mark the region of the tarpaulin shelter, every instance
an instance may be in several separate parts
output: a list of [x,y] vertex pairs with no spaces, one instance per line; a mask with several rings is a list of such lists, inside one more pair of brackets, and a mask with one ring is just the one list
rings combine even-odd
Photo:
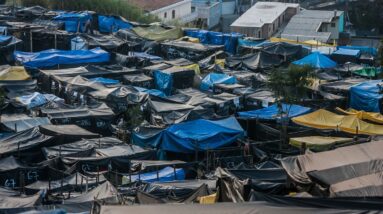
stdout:
[[338,81],[331,82],[327,83],[324,83],[320,85],[320,89],[326,92],[345,95],[348,95],[351,87],[360,83],[362,83],[366,81],[366,79],[360,78],[348,78]]
[[22,40],[18,39],[17,38],[12,36],[8,36],[0,35],[0,50],[3,50],[7,48],[18,44],[22,42]]
[[166,151],[184,153],[193,153],[196,151],[205,151],[211,149],[215,149],[232,144],[238,139],[244,136],[244,131],[234,117],[215,121],[204,120],[202,119],[175,124],[160,132],[147,138],[142,136],[143,135],[138,136],[139,133],[132,133],[137,136],[133,137],[133,143],[141,145],[150,145],[155,146],[159,149]]
[[246,69],[254,71],[269,69],[276,67],[282,64],[283,60],[281,56],[280,55],[272,54],[269,53],[264,51],[259,51],[259,52],[252,54],[248,54],[244,56],[240,57],[230,57],[226,58],[226,60],[225,65],[230,68],[233,69]]
[[153,78],[144,74],[140,73],[141,74],[134,74],[124,75],[123,78],[123,82],[128,85],[136,86],[146,88],[153,88],[154,84],[153,83]]
[[[37,29],[32,31],[32,48],[33,52],[42,51],[50,49],[67,50],[71,50],[71,40],[76,37],[76,34],[68,32],[63,30],[49,29]],[[28,35],[23,37],[23,43],[24,49],[22,50],[28,50],[30,51],[31,46],[30,42],[29,34],[25,34]]]
[[[241,118],[246,119],[277,120],[290,119],[290,118],[299,116],[307,113],[311,111],[311,108],[309,108],[297,105],[281,104],[281,110],[278,106],[278,103],[273,105],[262,109],[244,112],[238,112],[238,116]],[[279,111],[282,110],[282,112]]]
[[357,115],[359,119],[365,120],[378,124],[383,124],[383,115],[379,113],[373,112],[358,111],[354,109],[352,109],[344,110],[338,107],[337,106],[336,110],[347,115]]
[[167,42],[162,42],[161,45],[161,52],[164,57],[171,60],[173,59],[184,58],[193,61],[198,61],[203,59],[221,50],[223,50],[224,46],[220,45],[206,45],[198,43],[187,42],[183,41],[169,41]]
[[162,182],[178,180],[184,180],[185,178],[185,173],[184,169],[180,168],[166,167],[162,169],[157,171],[150,172],[131,175],[129,176],[130,182],[138,181],[153,182],[157,181]]
[[31,117],[27,115],[23,114],[2,114],[1,117],[1,124],[6,127],[7,130],[10,130],[16,132],[22,131],[42,125],[46,125],[51,124],[48,118],[46,117]]
[[325,151],[330,149],[334,146],[338,144],[349,143],[353,141],[353,138],[335,137],[314,136],[309,136],[307,137],[302,137],[290,138],[289,144],[293,146],[301,149],[304,143],[305,147],[313,151]]
[[346,49],[338,49],[338,50],[332,53],[331,55],[331,59],[341,64],[348,62],[354,62],[354,63],[358,62],[360,55],[361,57],[361,52],[360,50]]
[[373,81],[368,81],[355,85],[350,88],[350,107],[355,109],[357,110],[361,110],[369,112],[381,112],[382,110],[383,86],[383,82],[380,80],[371,80]]
[[216,32],[212,31],[189,29],[185,29],[187,30],[184,30],[185,35],[190,37],[197,38],[198,38],[200,42],[204,44],[219,45],[224,45],[225,49],[225,51],[230,53],[235,54],[237,49],[238,39],[242,38],[243,36],[242,34],[236,33],[228,33]]
[[18,66],[13,66],[3,65],[5,66],[0,66],[0,82],[3,81],[20,81],[27,80],[31,78],[29,74],[26,71],[24,67]]
[[78,50],[70,51],[56,50],[52,49],[34,53],[29,52],[25,52],[15,51],[14,54],[15,60],[20,63],[27,67],[36,68],[46,68],[61,65],[87,64],[92,63],[104,63],[110,61],[110,54],[100,48],[96,48],[91,50]]
[[53,18],[53,20],[63,22],[65,23],[65,30],[69,32],[85,32],[85,25],[87,21],[92,19],[92,15],[87,12],[77,12],[79,13],[73,12],[63,12]]
[[274,54],[279,55],[283,57],[285,61],[295,59],[301,57],[302,53],[302,46],[300,45],[296,45],[282,42],[280,43],[271,43],[263,45],[263,50],[271,54]]
[[75,204],[85,202],[91,202],[95,200],[98,200],[111,198],[115,199],[112,201],[119,201],[118,198],[117,194],[118,192],[116,188],[108,181],[107,181],[93,189],[89,191],[78,196],[72,197],[68,199],[64,200],[66,204]]
[[222,73],[209,73],[202,81],[200,87],[200,89],[204,91],[213,90],[215,84],[234,84],[238,82],[234,76],[230,76],[226,74]]
[[160,90],[166,94],[167,95],[171,95],[174,90],[177,89],[182,89],[189,88],[193,86],[194,76],[195,76],[195,72],[194,70],[181,67],[180,68],[174,67],[173,67],[166,69],[162,70],[158,70],[154,72],[154,81],[156,89]]
[[324,55],[323,55],[318,52],[315,52],[297,61],[294,61],[293,64],[303,66],[307,65],[318,69],[328,69],[333,68],[337,66],[337,63],[333,61]]
[[8,36],[0,35],[0,65],[5,64],[9,64],[12,62],[13,62],[12,56],[12,52],[17,49],[16,46],[21,43],[22,43],[22,40],[18,39],[17,38],[12,36]]
[[26,95],[23,95],[16,97],[12,100],[12,104],[13,104],[16,106],[20,106],[24,107],[28,109],[32,109],[38,107],[40,107],[50,102],[60,102],[64,103],[64,100],[51,94],[42,94],[38,92],[34,92],[34,93]]
[[373,142],[339,148],[334,150],[324,152],[304,154],[304,155],[289,157],[282,160],[282,165],[292,180],[295,184],[302,187],[317,184],[321,186],[326,191],[321,191],[317,188],[321,194],[331,197],[364,197],[382,197],[383,194],[381,186],[383,185],[381,177],[381,166],[382,160],[381,155],[383,151],[383,143],[380,141]]
[[309,127],[320,129],[329,129],[338,130],[353,134],[378,135],[383,135],[383,125],[376,125],[371,123],[365,122],[360,119],[355,115],[351,115],[345,116],[336,114],[323,109],[321,109],[314,112],[297,117],[292,118],[292,121],[297,124]]
[[119,38],[113,35],[100,35],[92,34],[94,35],[88,34],[81,34],[80,37],[81,37],[85,40],[86,46],[90,49],[98,48],[99,47],[103,49],[108,51],[112,51],[120,53],[126,53],[129,51],[134,51],[135,49],[134,43],[133,45],[129,42]]
[[127,20],[120,16],[112,16],[98,15],[98,21],[99,31],[103,33],[109,33],[116,32],[121,29],[131,29],[133,26]]
[[72,39],[71,40],[71,50],[88,50],[88,47],[86,39],[85,39],[80,36],[78,36]]
[[149,40],[159,41],[170,40],[174,40],[179,38],[182,37],[182,30],[178,27],[173,27],[163,26],[159,24],[153,24],[147,27],[134,27],[132,30],[139,36]]
[[148,110],[150,113],[150,122],[153,124],[163,125],[164,124],[172,124],[181,122],[187,119],[187,118],[189,114],[195,107],[190,105],[185,104],[181,102],[177,102],[172,100],[170,100],[167,98],[156,98],[152,97],[152,98],[148,100],[147,105]]
[[47,9],[43,7],[39,6],[33,6],[31,7],[27,7],[19,9],[16,12],[15,10],[15,15],[18,17],[26,19],[33,19],[37,17],[43,16],[47,11]]
[[108,78],[100,77],[95,77],[97,78],[93,78],[89,79],[90,81],[100,83],[104,85],[114,85],[119,84],[119,81],[117,80],[112,79]]
[[358,50],[363,54],[370,54],[374,56],[377,56],[378,52],[379,51],[375,48],[366,46],[339,46],[336,48],[341,49]]
[[373,77],[371,78],[377,77],[381,72],[382,74],[382,70],[381,68],[373,67],[365,67],[359,70],[357,70],[351,71],[351,72],[357,75],[364,77]]

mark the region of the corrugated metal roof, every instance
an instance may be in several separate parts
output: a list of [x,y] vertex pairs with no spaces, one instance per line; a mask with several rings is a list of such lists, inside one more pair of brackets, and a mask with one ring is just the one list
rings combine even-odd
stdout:
[[299,4],[284,3],[278,2],[257,2],[255,5],[248,10],[234,22],[231,26],[234,27],[261,27],[266,23],[273,23],[286,9],[291,7],[294,8],[298,8]]
[[[304,10],[292,17],[292,18],[285,28],[281,35],[282,38],[294,40],[299,39],[299,41],[311,40],[314,39],[323,42],[327,42],[331,36],[331,32],[318,32],[319,29],[322,23],[327,22],[331,22],[334,16],[334,11],[326,11],[308,10]],[[336,16],[340,16],[344,11],[336,11]]]

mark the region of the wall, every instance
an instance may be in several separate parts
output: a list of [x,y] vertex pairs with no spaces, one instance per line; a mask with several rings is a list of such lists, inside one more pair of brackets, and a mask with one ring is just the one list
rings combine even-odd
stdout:
[[222,4],[222,15],[229,15],[234,14],[235,10],[236,2],[236,0],[223,0],[221,4]]
[[[176,3],[177,4],[170,5],[166,7],[150,12],[152,14],[157,16],[162,20],[166,22],[167,21],[178,19],[189,14],[191,14],[191,0],[184,0],[184,1]],[[172,13],[173,9],[175,12],[175,18],[172,17]],[[165,16],[165,12],[166,14],[166,19]]]

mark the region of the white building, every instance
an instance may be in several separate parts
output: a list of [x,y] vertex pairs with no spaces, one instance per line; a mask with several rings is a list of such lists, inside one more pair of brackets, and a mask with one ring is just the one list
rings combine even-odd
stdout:
[[235,21],[231,25],[231,31],[244,34],[248,36],[259,38],[270,38],[274,34],[286,23],[290,20],[292,16],[293,16],[299,12],[300,8],[299,4],[284,3],[278,2],[258,2],[248,10],[241,16]]
[[192,0],[127,0],[132,4],[137,6],[141,8],[145,11],[158,17],[163,21],[166,22],[177,20],[183,23],[185,23],[193,21],[197,18],[197,14],[191,12],[192,4]]

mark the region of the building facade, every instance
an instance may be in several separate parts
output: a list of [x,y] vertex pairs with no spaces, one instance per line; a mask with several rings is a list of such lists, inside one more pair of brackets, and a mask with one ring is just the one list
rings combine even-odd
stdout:
[[231,31],[240,33],[251,37],[262,38],[268,39],[277,32],[296,14],[301,10],[299,4],[284,3],[276,2],[258,2],[231,24]]

